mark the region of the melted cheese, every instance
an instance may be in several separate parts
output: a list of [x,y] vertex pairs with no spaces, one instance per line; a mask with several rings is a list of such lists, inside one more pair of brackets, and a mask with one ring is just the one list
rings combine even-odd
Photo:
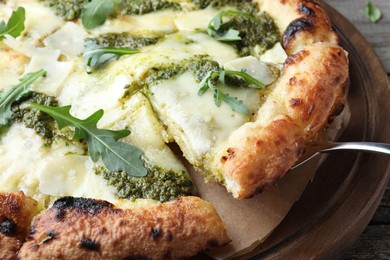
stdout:
[[120,19],[109,20],[101,26],[94,29],[90,31],[90,33],[97,36],[101,34],[108,33],[119,33],[126,32],[130,33],[143,35],[148,34],[164,34],[176,32],[176,28],[174,22],[176,15],[175,11],[169,9],[162,11],[156,12],[143,15],[125,16]]
[[214,9],[208,8],[206,9],[200,10],[179,14],[177,17],[174,21],[176,28],[181,31],[195,31],[201,29],[207,28],[212,18],[220,12],[220,11]]
[[22,36],[27,41],[33,44],[39,44],[41,39],[50,34],[63,25],[64,23],[63,19],[55,15],[53,11],[41,3],[29,0],[18,0],[18,6],[22,6],[26,9],[25,32],[29,32],[26,37]]
[[[200,164],[207,153],[211,153],[226,141],[235,130],[250,120],[251,116],[243,115],[233,111],[223,102],[220,108],[215,106],[211,90],[201,97],[197,96],[198,84],[193,75],[188,72],[171,79],[152,86],[146,91],[151,102],[141,93],[135,94],[126,100],[122,100],[128,84],[143,79],[150,69],[161,64],[169,64],[191,58],[197,55],[205,55],[219,63],[221,67],[225,65],[238,70],[244,69],[250,71],[256,78],[262,72],[261,80],[274,80],[273,76],[267,68],[256,59],[239,59],[234,47],[217,41],[198,29],[205,30],[210,20],[219,11],[208,9],[181,14],[173,10],[166,10],[139,16],[124,16],[119,19],[110,19],[102,26],[89,31],[84,30],[79,21],[66,23],[51,10],[38,1],[26,0],[14,0],[0,5],[0,19],[6,20],[18,6],[25,6],[27,15],[26,28],[22,36],[16,39],[7,36],[0,46],[1,55],[0,60],[0,91],[15,83],[21,74],[43,69],[47,71],[47,76],[36,81],[32,89],[36,91],[56,96],[60,105],[72,105],[71,115],[84,119],[99,109],[104,109],[105,113],[98,126],[102,128],[117,129],[129,128],[133,134],[121,140],[137,146],[143,150],[145,160],[166,170],[185,171],[184,167],[164,142],[171,139],[155,115],[156,110],[172,135],[193,163]],[[102,177],[94,173],[93,164],[89,157],[84,155],[83,147],[56,142],[49,148],[44,146],[43,140],[32,130],[15,123],[1,136],[2,140],[0,147],[0,190],[5,191],[23,191],[47,206],[58,196],[76,196],[89,197],[107,200],[122,207],[131,207],[132,203],[118,199]],[[84,39],[112,32],[128,32],[138,35],[165,35],[157,44],[141,48],[140,54],[122,56],[118,61],[111,61],[92,74],[86,74],[81,55],[83,51]],[[222,90],[244,101],[251,113],[255,114],[262,101],[260,93],[254,89],[221,87]],[[280,49],[275,48],[272,52],[265,53],[262,58],[267,62],[271,62],[274,56],[278,64],[283,58]]]
[[[198,85],[191,73],[185,73],[176,79],[163,82],[150,88],[150,97],[156,109],[167,119],[166,124],[175,131],[175,137],[179,137],[187,149],[187,152],[192,154],[190,157],[200,160],[204,154],[214,147],[219,145],[227,139],[233,131],[249,120],[249,116],[232,111],[228,105],[222,103],[221,107],[216,107],[213,101],[213,95],[210,90],[204,95],[199,97],[197,94]],[[237,89],[229,89],[229,93],[244,101],[252,113],[255,113],[260,105],[261,98],[256,90],[239,88]],[[221,89],[226,91],[226,87]]]
[[44,39],[44,44],[49,48],[55,50],[60,50],[62,54],[66,55],[70,59],[76,58],[79,55],[83,53],[84,49],[84,42],[88,35],[82,27],[76,24],[71,22],[67,22],[66,24],[54,33]]

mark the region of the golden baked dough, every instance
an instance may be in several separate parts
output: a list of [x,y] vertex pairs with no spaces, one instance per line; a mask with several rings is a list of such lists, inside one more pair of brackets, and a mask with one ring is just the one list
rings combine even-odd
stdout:
[[[47,7],[39,11],[43,4],[38,1],[22,0],[18,1],[0,1],[0,6],[7,2],[14,9],[21,3],[50,20],[41,28],[31,16],[25,29],[33,31],[22,36],[23,45],[17,40],[8,38],[0,46],[0,77],[7,76],[7,80],[0,82],[0,91],[17,82],[25,71],[50,61],[47,80],[54,88],[37,90],[60,98],[60,103],[72,104],[78,117],[89,116],[95,107],[107,110],[109,116],[103,118],[103,126],[112,129],[130,128],[133,133],[124,141],[139,146],[145,154],[146,161],[156,167],[157,171],[174,165],[174,172],[187,172],[165,144],[175,140],[191,164],[208,179],[219,182],[237,199],[250,198],[285,175],[309,145],[313,143],[334,117],[341,113],[345,104],[348,86],[348,56],[338,44],[338,37],[332,28],[329,18],[316,2],[305,0],[254,0],[260,9],[271,16],[280,31],[281,43],[288,57],[283,64],[277,79],[261,94],[248,91],[244,96],[251,101],[251,116],[236,115],[225,107],[231,114],[219,119],[220,112],[202,117],[202,122],[236,120],[237,127],[226,131],[219,129],[217,135],[200,127],[194,117],[175,107],[169,111],[166,100],[177,98],[179,106],[187,96],[184,92],[167,93],[170,86],[185,88],[184,83],[190,78],[189,89],[198,83],[189,73],[178,76],[178,82],[167,81],[166,85],[141,88],[139,84],[133,89],[131,84],[147,77],[163,65],[190,59],[194,57],[209,56],[221,66],[240,57],[223,43],[217,42],[192,24],[192,17],[184,17],[184,23],[173,19],[175,12],[163,11],[146,15],[115,20],[95,30],[85,32],[78,19],[65,22]],[[102,176],[96,177],[90,167],[87,173],[94,176],[91,183],[85,171],[79,179],[73,177],[74,171],[67,166],[57,167],[64,186],[54,187],[58,183],[50,169],[24,176],[19,170],[15,179],[0,164],[0,182],[9,184],[0,195],[0,259],[36,259],[40,258],[101,259],[139,258],[144,259],[183,258],[192,256],[200,251],[222,246],[230,242],[224,226],[212,205],[199,198],[186,196],[162,203],[147,200],[129,207],[126,198],[115,198],[111,189],[100,185],[106,185]],[[62,53],[47,46],[58,46],[59,35],[67,30],[78,33],[82,39],[124,29],[141,36],[148,25],[154,28],[148,37],[162,37],[161,42],[145,49],[156,55],[148,56],[147,51],[106,64],[103,72],[86,74],[78,50],[60,44]],[[26,153],[37,154],[36,165],[40,159],[50,161],[46,165],[56,168],[68,154],[68,164],[84,169],[88,163],[85,148],[81,143],[69,143],[64,153],[58,145],[52,157],[45,157],[49,149],[43,148],[44,152],[29,150],[36,136],[16,123],[10,131],[16,135],[22,132],[31,143],[24,143]],[[200,14],[204,17],[212,17],[220,11],[210,8]],[[184,6],[184,12],[193,1],[174,0]],[[126,84],[127,91],[113,88],[115,84]],[[215,110],[214,104],[210,101],[204,110]],[[52,83],[53,78],[61,78],[61,83]],[[76,38],[68,37],[64,40],[77,42]],[[156,19],[154,23],[147,21],[145,17]],[[209,137],[209,143],[204,142],[203,136]],[[204,101],[192,99],[190,104]],[[0,12],[0,21],[6,13]],[[38,142],[38,150],[44,145]],[[127,185],[119,182],[119,188]],[[46,208],[37,215],[42,206]],[[83,106],[88,101],[91,107]],[[271,65],[276,70],[278,64]],[[90,92],[91,96],[83,95]]]
[[38,210],[36,201],[23,195],[23,192],[9,193],[0,192],[0,259],[14,259],[20,248],[25,241],[27,236],[32,218],[37,214]]
[[266,102],[260,109],[256,121],[245,125],[231,136],[225,150],[226,154],[219,157],[219,163],[225,178],[225,184],[230,192],[237,198],[241,199],[251,197],[283,176],[297,161],[308,145],[315,142],[316,138],[332,119],[342,111],[345,103],[348,84],[348,60],[343,49],[335,45],[327,43],[316,43],[305,47],[297,53],[289,56],[284,66],[283,71]]
[[267,100],[259,110],[256,120],[245,125],[232,134],[222,154],[214,161],[215,167],[221,171],[225,179],[224,184],[234,197],[241,199],[251,197],[283,176],[297,161],[308,145],[312,144],[321,132],[335,116],[341,113],[344,107],[349,83],[349,66],[347,54],[338,44],[338,37],[332,28],[329,19],[319,5],[313,1],[294,0],[290,1],[260,1],[259,2],[263,10],[269,13],[283,33],[283,46],[289,55],[283,66],[280,77],[273,85]]
[[168,259],[179,259],[192,256],[200,251],[221,246],[229,242],[225,229],[212,205],[196,197],[183,197],[171,202],[130,209],[119,209],[104,201],[67,197],[56,201],[51,209],[34,218],[30,230],[30,238],[23,246],[18,256],[21,259],[57,258],[76,259]]

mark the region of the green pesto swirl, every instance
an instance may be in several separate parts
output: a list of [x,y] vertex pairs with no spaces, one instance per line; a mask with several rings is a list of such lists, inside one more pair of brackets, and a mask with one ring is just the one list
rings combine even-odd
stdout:
[[133,177],[123,172],[110,172],[102,165],[95,165],[95,174],[103,176],[110,186],[114,187],[117,196],[120,198],[132,200],[139,199],[151,199],[163,202],[170,201],[182,196],[189,196],[194,194],[194,188],[191,180],[188,174],[183,171],[179,171],[167,170],[148,164],[145,165],[148,172],[147,176],[141,178],[137,177]]

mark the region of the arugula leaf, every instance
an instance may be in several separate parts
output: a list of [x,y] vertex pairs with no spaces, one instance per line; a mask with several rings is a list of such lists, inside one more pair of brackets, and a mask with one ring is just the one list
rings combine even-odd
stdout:
[[12,110],[11,110],[13,102],[17,101],[19,99],[25,94],[29,92],[29,88],[31,84],[46,73],[43,69],[33,73],[29,73],[24,76],[20,79],[20,83],[18,85],[12,86],[5,91],[5,92],[1,94],[0,99],[0,129],[5,129],[9,124],[10,120],[12,116]]
[[0,40],[4,39],[7,34],[12,36],[15,38],[19,36],[24,29],[25,14],[25,10],[23,7],[19,7],[15,12],[14,10],[6,25],[5,21],[1,21],[0,24]]
[[115,9],[115,5],[118,5],[122,3],[122,0],[92,0],[92,1],[86,4],[83,8],[81,14],[81,18],[83,26],[87,29],[92,29],[104,24],[108,17],[114,13]]
[[380,20],[382,15],[380,9],[373,4],[369,1],[366,6],[365,11],[366,16],[369,20],[370,21],[375,23],[379,21]]
[[223,11],[221,12],[217,15],[213,17],[208,26],[207,30],[208,34],[214,38],[219,41],[238,41],[243,39],[239,36],[240,32],[237,30],[231,28],[227,28],[229,27],[229,22],[223,22],[223,17],[226,16],[230,16],[235,15],[242,16],[255,22],[257,22],[256,18],[246,13],[240,12],[241,11],[230,10],[226,10],[228,11]]
[[248,108],[245,105],[241,99],[240,101],[237,97],[233,97],[227,94],[223,94],[222,96],[222,100],[228,105],[230,106],[232,110],[238,112],[242,114],[249,114],[250,112]]
[[139,53],[141,51],[122,47],[106,47],[99,45],[92,41],[88,41],[85,45],[85,50],[83,55],[86,68],[88,73],[92,72],[92,69],[97,67],[103,64],[109,60],[114,58],[119,59],[121,56]]
[[74,127],[75,132],[72,140],[83,140],[87,142],[89,153],[91,158],[95,163],[100,158],[107,169],[112,172],[123,171],[131,176],[138,177],[142,177],[147,175],[147,171],[141,158],[142,152],[139,148],[123,142],[118,142],[118,140],[129,135],[131,131],[125,130],[115,131],[97,128],[97,124],[104,114],[103,110],[98,110],[86,119],[82,120],[72,116],[70,113],[71,106],[57,107],[52,107],[35,104],[30,104],[30,108],[35,108],[49,115],[55,119],[58,125],[59,129],[69,126]]
[[225,85],[225,76],[236,76],[240,77],[246,81],[247,87],[256,88],[260,88],[264,89],[265,85],[245,72],[243,71],[237,71],[220,69],[219,71],[215,70],[209,72],[202,80],[199,85],[198,96],[204,95],[209,89],[213,91],[214,102],[217,107],[221,106],[222,101],[226,103],[232,110],[244,114],[249,114],[250,112],[243,102],[236,97],[232,97],[226,93],[224,93],[218,88],[217,84],[219,83]]

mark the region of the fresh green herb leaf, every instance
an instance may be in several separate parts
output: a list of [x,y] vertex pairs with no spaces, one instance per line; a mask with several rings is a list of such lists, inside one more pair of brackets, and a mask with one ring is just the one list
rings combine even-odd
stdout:
[[58,125],[59,129],[61,129],[67,126],[74,127],[75,132],[72,140],[83,140],[87,142],[89,154],[92,160],[95,162],[100,158],[107,169],[112,172],[121,171],[125,172],[131,176],[138,177],[142,177],[147,175],[147,171],[141,158],[142,152],[139,148],[123,142],[119,142],[118,140],[129,135],[131,131],[125,130],[115,131],[97,128],[97,124],[104,114],[103,110],[99,110],[87,118],[83,120],[73,117],[70,113],[71,106],[57,107],[52,107],[35,104],[30,104],[30,108],[35,108],[46,113],[55,119]]
[[255,78],[248,74],[244,71],[225,70],[224,70],[222,70],[224,77],[229,75],[241,77],[243,79],[244,79],[247,84],[248,87],[255,88],[265,89],[266,85]]
[[249,114],[250,112],[248,108],[245,105],[242,100],[237,99],[239,98],[233,97],[227,94],[223,94],[222,96],[222,100],[228,105],[230,106],[232,110],[238,112],[242,114]]
[[93,0],[82,7],[81,18],[83,26],[87,29],[92,29],[104,24],[108,17],[114,13],[116,5],[120,5],[122,2],[122,0]]
[[18,85],[12,86],[5,91],[5,92],[1,94],[0,99],[0,129],[5,128],[8,126],[12,117],[12,104],[19,99],[28,92],[29,92],[29,88],[31,84],[46,73],[43,69],[33,73],[29,73],[24,76],[20,79],[20,83]]
[[368,19],[370,21],[375,23],[379,21],[380,20],[382,15],[380,9],[373,4],[369,1],[366,6],[365,10],[366,16]]
[[256,18],[246,13],[240,12],[241,11],[230,10],[226,10],[228,11],[223,11],[221,12],[217,15],[213,17],[213,18],[210,22],[207,29],[208,34],[214,38],[219,41],[238,41],[242,39],[239,34],[241,33],[237,30],[229,27],[230,26],[229,22],[223,22],[223,17],[226,16],[230,16],[235,15],[242,16],[253,21],[257,22]]
[[24,29],[25,14],[25,10],[23,7],[19,7],[15,12],[14,10],[6,25],[5,21],[1,21],[0,24],[0,40],[4,39],[6,34],[13,36],[14,38],[19,36]]
[[226,76],[231,76],[238,77],[242,78],[245,82],[247,87],[256,88],[260,88],[264,89],[265,85],[245,72],[241,71],[225,70],[222,69],[217,71],[218,70],[210,71],[203,79],[199,85],[198,96],[202,96],[210,89],[213,93],[214,98],[214,102],[217,107],[221,106],[222,101],[226,103],[232,110],[244,114],[249,114],[249,110],[242,101],[237,98],[224,93],[219,89],[217,84],[221,84],[226,85],[225,80]]
[[114,58],[119,59],[121,56],[139,53],[139,50],[135,50],[127,48],[121,47],[107,47],[101,46],[92,41],[88,41],[85,46],[84,56],[84,62],[88,73],[93,71],[91,70],[103,64],[109,60]]

